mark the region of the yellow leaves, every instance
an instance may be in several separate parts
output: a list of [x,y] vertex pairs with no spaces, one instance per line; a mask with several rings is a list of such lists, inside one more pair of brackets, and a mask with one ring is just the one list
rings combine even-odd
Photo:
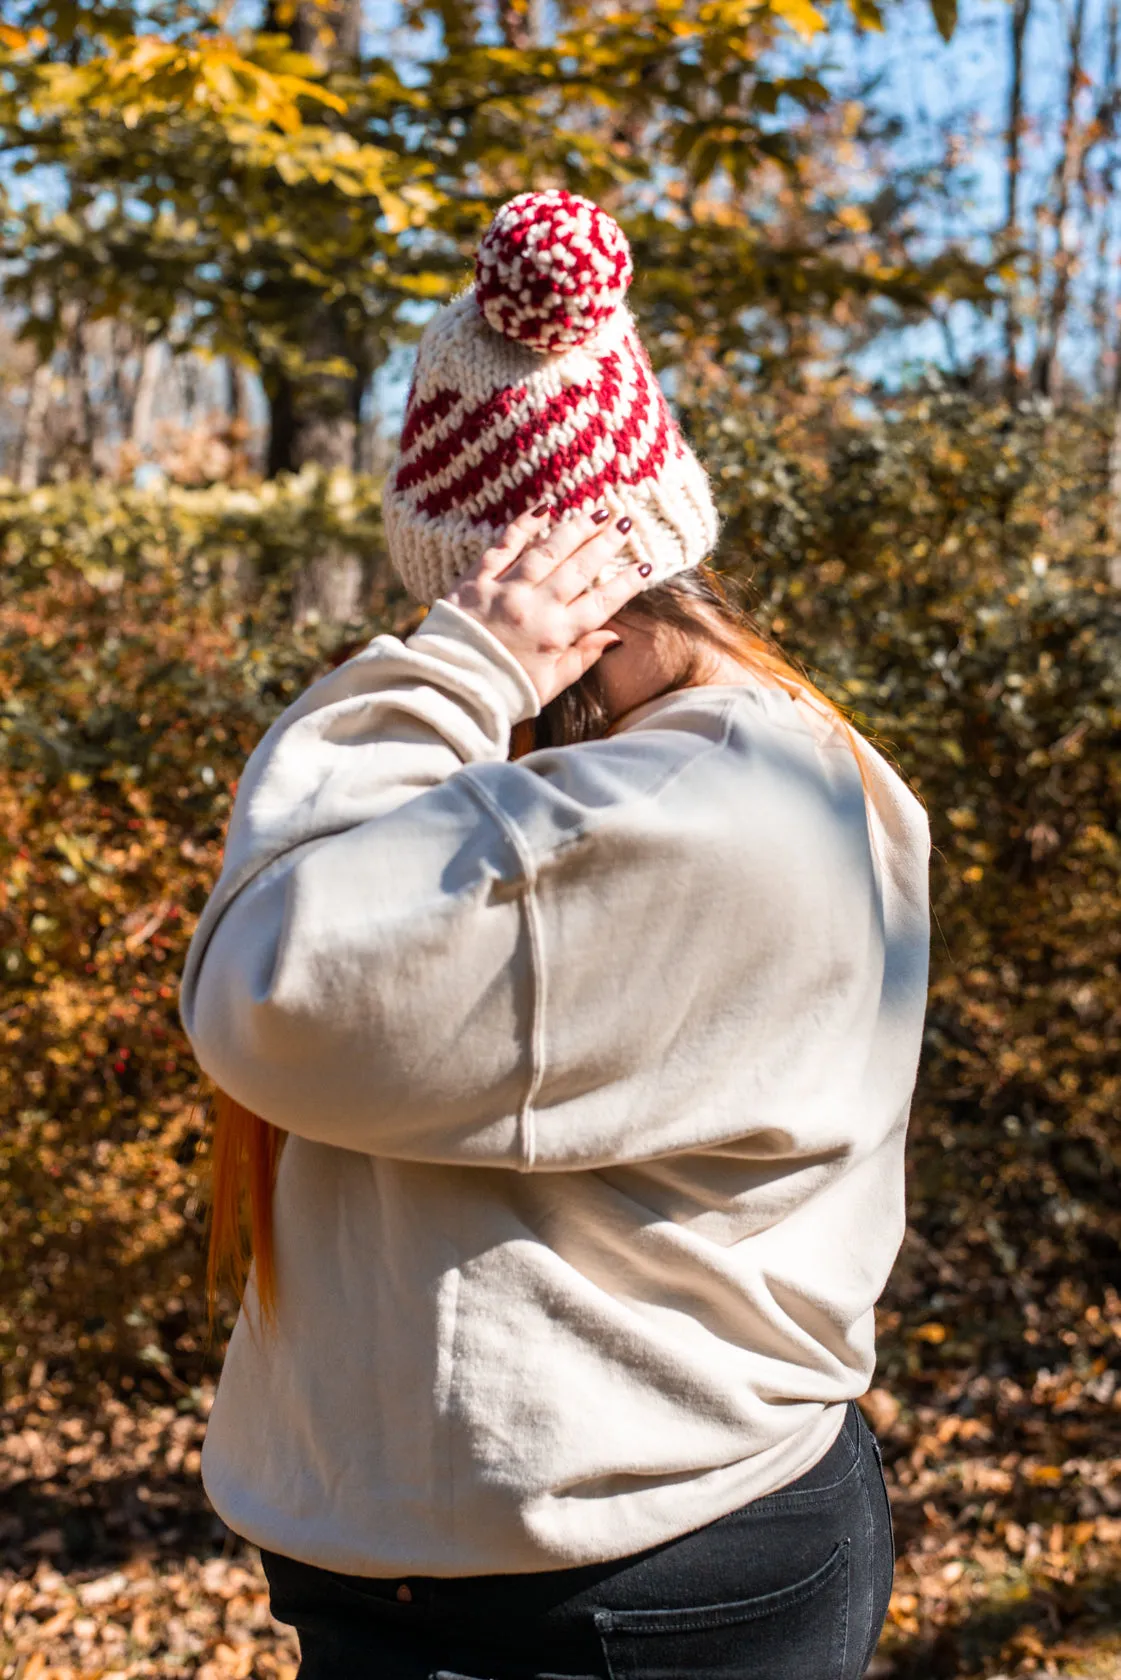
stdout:
[[1063,1472],[1061,1466],[1044,1464],[1029,1464],[1025,1463],[1022,1468],[1022,1476],[1034,1486],[1053,1487],[1059,1486],[1063,1480]]
[[246,1680],[253,1673],[254,1659],[254,1646],[249,1642],[236,1647],[221,1641],[214,1649],[212,1660],[199,1671],[199,1680],[222,1680],[223,1676],[230,1680]]
[[15,55],[20,55],[32,50],[40,50],[47,44],[48,38],[46,31],[39,27],[23,30],[0,22],[0,47]]
[[970,1495],[1008,1495],[1013,1489],[1014,1479],[1010,1471],[997,1465],[966,1461],[963,1465],[960,1474],[961,1484],[964,1492]]
[[953,35],[956,27],[958,14],[958,0],[930,0],[932,13],[939,31],[944,41],[948,42]]
[[[153,35],[128,38],[115,52],[78,67],[55,63],[44,70],[35,106],[39,114],[65,115],[68,110],[121,119],[128,126],[176,115],[219,122],[241,165],[276,172],[289,188],[309,182],[334,188],[350,199],[375,198],[391,234],[404,231],[417,214],[409,188],[390,181],[390,171],[401,167],[396,154],[321,123],[306,123],[300,105],[308,100],[337,113],[346,112],[345,100],[314,77],[315,66],[308,57],[290,51],[283,36],[256,36],[251,54],[227,36],[200,37],[191,42],[171,42]],[[235,228],[229,238],[236,249],[249,250],[247,234]],[[411,177],[423,177],[432,167],[424,162],[411,166]]]
[[43,92],[35,103],[40,114],[78,107],[102,116],[118,116],[131,128],[145,118],[177,110],[276,128],[291,136],[304,126],[298,102],[309,99],[342,113],[347,107],[340,96],[302,73],[315,69],[309,58],[278,48],[279,37],[256,37],[254,58],[247,57],[228,36],[200,37],[193,45],[152,36],[130,37],[112,54],[79,66],[53,64],[44,75]]
[[809,0],[771,0],[771,10],[786,21],[802,38],[811,38],[827,27],[825,18]]
[[402,193],[386,186],[387,169],[398,164],[395,155],[383,148],[358,142],[350,134],[318,125],[306,125],[296,134],[281,133],[240,122],[230,126],[230,137],[244,162],[261,169],[274,168],[287,186],[309,181],[332,186],[350,198],[377,197],[391,232],[398,233],[411,224],[410,207]]
[[919,1626],[915,1613],[919,1606],[919,1599],[914,1593],[904,1592],[893,1592],[889,1608],[889,1616],[892,1623],[906,1634],[917,1633]]
[[882,13],[876,0],[850,0],[850,9],[855,19],[862,28],[871,32],[883,32],[884,26]]
[[887,1434],[899,1419],[901,1408],[897,1397],[882,1387],[873,1387],[861,1398],[860,1405],[873,1430],[879,1435]]
[[870,220],[865,210],[857,205],[845,205],[837,212],[837,219],[843,226],[856,233],[865,233],[869,231],[871,225]]
[[401,276],[398,282],[398,290],[410,296],[426,299],[443,297],[447,294],[451,281],[445,276],[431,272],[423,272],[418,274]]
[[[748,32],[767,21],[779,19],[805,38],[810,38],[828,27],[824,15],[808,0],[707,0],[692,14],[687,13],[679,0],[657,0],[657,4],[640,10],[620,9],[603,17],[600,35],[606,30],[618,35],[650,36],[651,32],[674,41],[709,40],[717,36],[749,53]],[[877,12],[876,0],[861,0],[870,14]]]
[[944,1324],[932,1320],[916,1327],[909,1333],[910,1339],[936,1346],[944,1343],[947,1337],[947,1330]]
[[[720,29],[748,29],[765,7],[765,0],[709,0],[697,12],[697,22],[703,30]],[[675,3],[670,7],[664,7],[665,12],[682,10],[682,6]],[[694,27],[688,17],[681,19],[689,27]]]
[[699,34],[707,35],[714,31],[730,32],[745,31],[766,16],[779,18],[804,37],[809,38],[827,27],[825,18],[809,0],[711,0],[699,8],[695,18],[673,15],[682,9],[671,0],[663,0],[657,8],[660,24],[666,33],[678,38]]

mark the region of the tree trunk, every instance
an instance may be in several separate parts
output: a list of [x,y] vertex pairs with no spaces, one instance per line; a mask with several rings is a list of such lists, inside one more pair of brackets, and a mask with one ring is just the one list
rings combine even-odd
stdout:
[[128,436],[130,428],[131,400],[125,369],[130,351],[131,332],[120,321],[112,320],[108,323],[107,342],[107,367],[106,386],[108,406],[113,416],[113,431],[118,441]]
[[[295,380],[286,371],[273,368],[263,379],[269,408],[269,420],[265,472],[269,479],[311,463],[329,469],[353,466],[356,446],[356,429],[351,391],[355,379]],[[354,359],[354,349],[340,346],[331,339],[332,324],[327,314],[309,324],[305,342],[310,353],[317,357],[342,354]]]
[[289,33],[295,50],[311,56],[321,72],[355,62],[359,58],[362,14],[361,0],[335,0],[335,4],[318,4],[313,0],[297,0],[295,7],[285,9],[290,21],[282,23],[275,21],[279,8],[270,4],[268,28]]
[[50,402],[53,373],[50,360],[38,365],[32,379],[24,427],[21,441],[17,474],[17,484],[20,491],[28,492],[36,488],[39,481],[47,418]]
[[293,621],[297,629],[310,625],[339,626],[362,619],[365,590],[364,568],[358,554],[331,548],[312,558],[300,574],[293,603]]
[[[1006,208],[1004,230],[1005,243],[1011,248],[1017,241],[1019,229],[1019,195],[1024,96],[1024,47],[1032,0],[1014,0],[1011,16],[1011,75],[1006,136]],[[1019,300],[1013,283],[1007,298],[1005,314],[1005,384],[1008,399],[1013,401],[1019,387],[1017,356],[1020,331]]]
[[[328,470],[352,468],[354,459],[355,429],[349,402],[341,413],[336,411],[335,402],[322,409],[306,400],[315,393],[295,389],[293,393],[294,412],[296,417],[294,457],[296,469],[305,464],[313,464]],[[349,389],[341,393],[349,399]]]
[[[270,478],[310,463],[329,468],[355,469],[360,441],[361,394],[370,376],[368,347],[355,343],[341,314],[323,304],[302,324],[301,341],[311,361],[342,357],[355,365],[351,377],[294,379],[279,366],[269,370],[264,383],[270,411],[266,474]],[[298,582],[293,607],[296,627],[312,624],[339,625],[361,618],[366,584],[364,567],[358,555],[334,549],[310,558]],[[332,5],[317,4],[315,0],[298,0],[287,21],[277,22],[277,8],[269,5],[270,27],[289,33],[294,47],[312,57],[322,72],[355,66],[361,54],[361,0],[338,0]]]
[[1110,0],[1107,18],[1107,49],[1102,91],[1097,117],[1098,128],[1106,149],[1101,172],[1101,200],[1095,260],[1095,283],[1090,312],[1092,327],[1098,350],[1098,369],[1097,390],[1100,395],[1108,395],[1115,387],[1118,372],[1109,368],[1111,352],[1117,353],[1110,330],[1109,309],[1113,265],[1110,256],[1111,234],[1111,211],[1117,176],[1117,119],[1119,38],[1121,34],[1121,2]]
[[1074,0],[1068,35],[1068,60],[1055,224],[1054,279],[1048,304],[1042,315],[1033,378],[1034,388],[1043,396],[1054,397],[1059,374],[1058,349],[1070,300],[1071,281],[1075,262],[1074,211],[1075,187],[1080,175],[1086,135],[1077,118],[1077,97],[1083,81],[1082,60],[1083,31],[1086,0]]
[[154,410],[161,369],[163,349],[162,340],[152,340],[145,345],[134,395],[130,420],[130,442],[138,455],[145,456],[151,445]]
[[542,0],[498,0],[498,20],[505,44],[518,51],[532,50],[542,44],[543,35]]
[[[269,441],[266,456],[266,476],[297,470],[307,462],[329,468],[352,465],[356,448],[348,379],[325,377],[295,378],[279,367],[272,368],[265,381],[270,410]],[[320,4],[313,0],[297,0],[295,6],[282,8],[272,0],[266,9],[266,29],[288,34],[295,49],[312,57],[321,73],[355,66],[360,58],[362,0],[334,0],[334,4]],[[341,357],[354,362],[355,356],[342,315],[324,304],[313,309],[301,326],[300,342],[310,360],[323,361]],[[331,123],[330,112],[318,120]]]
[[97,410],[93,390],[94,360],[92,351],[94,328],[88,320],[82,320],[75,329],[75,398],[78,411],[78,433],[79,447],[85,470],[92,473],[94,469],[97,438]]
[[265,478],[272,479],[282,472],[296,471],[295,451],[297,436],[294,408],[294,386],[292,381],[283,371],[273,370],[266,373],[264,384],[269,407],[269,419],[265,469]]
[[245,395],[241,365],[233,356],[227,356],[222,359],[225,378],[225,404],[228,423],[231,428],[241,426],[245,416]]

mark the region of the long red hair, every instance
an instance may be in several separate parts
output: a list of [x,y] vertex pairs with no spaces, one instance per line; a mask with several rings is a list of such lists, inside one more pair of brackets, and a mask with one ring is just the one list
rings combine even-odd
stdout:
[[[277,1288],[273,1217],[276,1178],[286,1133],[219,1090],[214,1090],[211,1103],[210,1208],[206,1293],[212,1325],[221,1289],[229,1285],[239,1298],[244,1294],[252,1264],[257,1297],[265,1321],[275,1323]],[[626,621],[669,624],[681,634],[683,659],[662,694],[695,685],[704,676],[706,648],[716,648],[738,660],[750,673],[810,703],[841,726],[850,739],[866,796],[869,791],[868,772],[857,745],[858,735],[842,708],[827,697],[760,628],[724,578],[704,564],[687,573],[682,573],[634,597],[619,616]],[[511,760],[538,748],[606,737],[612,733],[594,665],[583,677],[545,706],[537,717],[517,724],[512,733]]]
[[272,1209],[277,1171],[286,1133],[235,1101],[224,1091],[215,1087],[211,1099],[210,1198],[206,1293],[210,1323],[213,1327],[220,1291],[228,1284],[240,1299],[253,1264],[257,1294],[265,1319],[275,1321],[276,1273]]

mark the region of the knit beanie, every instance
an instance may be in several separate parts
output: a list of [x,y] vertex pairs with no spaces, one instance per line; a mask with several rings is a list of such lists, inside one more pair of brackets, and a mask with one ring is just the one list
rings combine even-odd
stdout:
[[547,502],[557,519],[602,505],[634,521],[626,546],[596,581],[604,581],[633,558],[651,562],[650,585],[701,562],[716,543],[717,517],[706,474],[672,419],[624,297],[633,271],[630,249],[619,224],[590,201],[559,189],[518,194],[498,211],[478,248],[474,283],[439,311],[421,336],[396,457],[383,492],[383,518],[390,558],[411,596],[428,604],[448,591],[517,516]]

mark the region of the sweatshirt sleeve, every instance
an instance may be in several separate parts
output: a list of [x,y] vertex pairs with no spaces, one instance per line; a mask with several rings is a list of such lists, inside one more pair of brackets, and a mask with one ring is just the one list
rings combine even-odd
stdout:
[[405,642],[387,634],[311,687],[270,729],[247,763],[232,813],[224,867],[192,939],[182,980],[181,1015],[201,1069],[237,1101],[287,1131],[321,1143],[403,1160],[549,1171],[613,1164],[720,1145],[801,1111],[814,1139],[829,1131],[808,1100],[806,1031],[817,1054],[836,1055],[836,1090],[864,1056],[884,974],[884,945],[858,773],[848,753],[834,754],[827,773],[794,731],[779,753],[742,738],[743,702],[706,703],[690,727],[627,730],[611,738],[507,760],[511,724],[540,710],[530,678],[495,637],[443,600]]

